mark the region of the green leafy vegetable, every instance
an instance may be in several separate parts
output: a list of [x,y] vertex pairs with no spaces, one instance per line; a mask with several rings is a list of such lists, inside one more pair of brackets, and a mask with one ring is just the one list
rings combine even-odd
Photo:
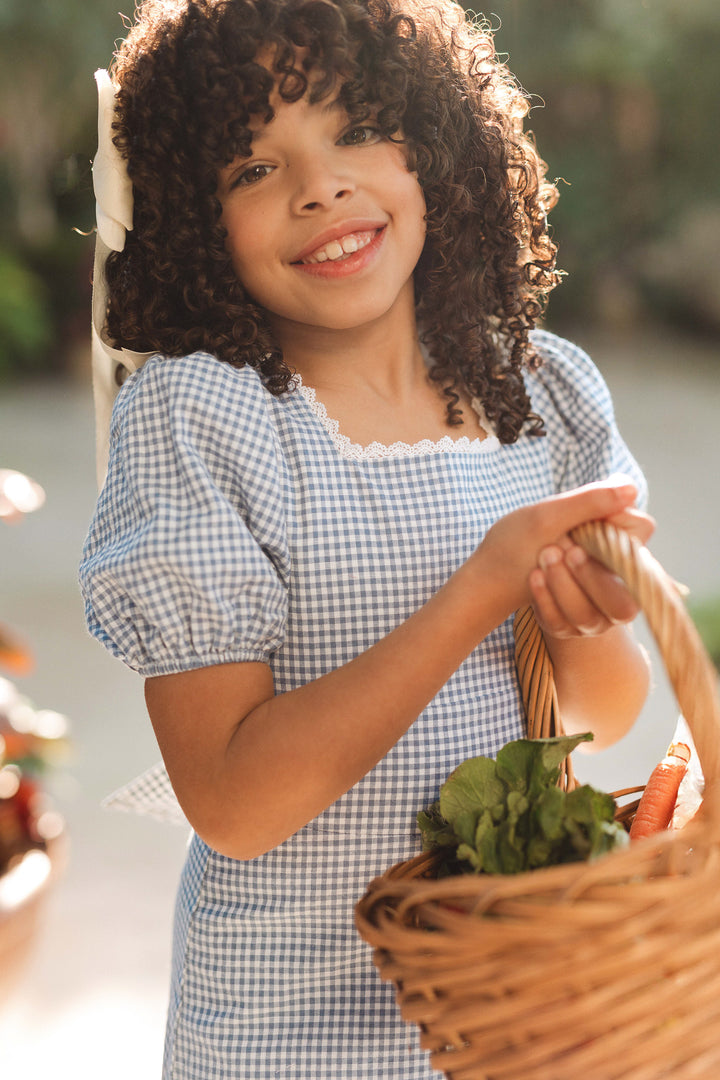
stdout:
[[614,821],[615,803],[612,797],[585,784],[566,793],[557,787],[562,762],[579,743],[593,738],[588,734],[534,740],[522,739],[506,744],[494,760],[486,757],[469,758],[454,770],[441,789],[439,801],[417,815],[425,850],[443,851],[442,872],[516,873],[550,865],[591,859],[627,843],[626,831]]

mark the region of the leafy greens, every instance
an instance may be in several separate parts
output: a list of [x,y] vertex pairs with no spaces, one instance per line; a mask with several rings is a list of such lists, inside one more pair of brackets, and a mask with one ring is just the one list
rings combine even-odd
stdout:
[[506,744],[494,760],[484,756],[468,759],[452,772],[441,789],[439,801],[416,816],[426,850],[437,850],[444,854],[442,873],[475,872],[511,874],[551,865],[591,859],[627,843],[627,835],[622,826],[614,822],[615,804],[613,797],[585,784],[567,792],[557,786],[562,762],[580,742],[593,739],[591,733],[574,736],[561,736],[536,740],[522,739]]

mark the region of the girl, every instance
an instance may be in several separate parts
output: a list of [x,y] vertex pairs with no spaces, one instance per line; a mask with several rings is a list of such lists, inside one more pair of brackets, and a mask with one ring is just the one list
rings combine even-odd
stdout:
[[597,371],[578,349],[534,327],[557,276],[545,215],[555,198],[533,145],[521,132],[527,101],[496,57],[489,33],[446,0],[189,0],[147,0],[114,61],[114,82],[96,170],[99,210],[96,316],[108,358],[133,370],[113,409],[109,470],[85,549],[82,576],[89,628],[110,650],[145,677],[147,707],[175,793],[194,830],[178,895],[165,1079],[429,1080],[431,1070],[353,929],[353,906],[372,877],[419,850],[414,814],[433,800],[449,771],[468,756],[495,752],[524,727],[512,654],[512,613],[531,600],[548,639],[567,728],[595,731],[597,747],[618,739],[634,721],[647,690],[646,662],[626,625],[637,613],[625,588],[570,541],[569,530],[588,519],[609,518],[646,540],[652,522],[633,507],[643,480],[616,430],[608,393]]

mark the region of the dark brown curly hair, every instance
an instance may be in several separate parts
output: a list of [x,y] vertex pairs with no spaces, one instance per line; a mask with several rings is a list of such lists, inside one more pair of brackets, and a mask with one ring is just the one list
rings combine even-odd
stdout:
[[[106,269],[109,297],[106,328],[111,338],[128,349],[180,356],[202,349],[233,365],[255,367],[273,395],[291,389],[292,373],[271,333],[263,309],[250,298],[232,270],[217,192],[218,171],[238,155],[250,155],[250,118],[272,119],[269,97],[276,81],[283,99],[293,102],[308,93],[317,101],[340,84],[339,98],[353,121],[375,109],[382,134],[405,140],[410,168],[417,172],[427,207],[427,238],[415,275],[417,317],[423,341],[433,359],[431,374],[446,395],[449,423],[461,424],[458,391],[480,399],[502,442],[515,442],[524,426],[541,434],[542,422],[531,413],[521,368],[539,363],[527,338],[559,276],[545,215],[557,199],[556,189],[544,180],[546,169],[523,125],[530,103],[496,53],[488,26],[470,21],[452,0],[338,0],[144,0],[130,33],[115,56],[112,73],[119,88],[114,140],[127,161],[134,192],[134,224],[123,251],[110,254]],[[256,58],[269,48],[274,59],[272,74]]]

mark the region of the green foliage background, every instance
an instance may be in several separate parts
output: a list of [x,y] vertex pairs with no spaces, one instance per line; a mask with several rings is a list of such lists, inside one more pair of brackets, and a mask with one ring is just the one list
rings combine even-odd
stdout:
[[[717,176],[720,169],[720,143],[716,137],[720,43],[720,6],[716,0],[493,0],[483,13],[497,29],[497,46],[535,102],[529,121],[552,177],[561,177],[562,198],[551,219],[568,279],[552,298],[550,322],[599,320],[628,325],[655,316],[703,332],[720,330],[720,199]],[[115,41],[125,33],[116,0],[0,0],[0,197],[4,211],[0,221],[0,376],[72,368],[85,355],[88,335],[89,279],[92,246],[93,206],[90,165],[96,147],[94,69],[107,64]]]
[[540,95],[529,121],[552,178],[560,177],[561,200],[551,216],[561,251],[560,263],[569,273],[568,283],[553,296],[552,311],[576,319],[588,316],[625,322],[650,314],[702,331],[720,328],[720,152],[716,135],[719,100],[720,6],[716,0],[492,0],[498,51],[509,53],[509,65],[529,93]]

